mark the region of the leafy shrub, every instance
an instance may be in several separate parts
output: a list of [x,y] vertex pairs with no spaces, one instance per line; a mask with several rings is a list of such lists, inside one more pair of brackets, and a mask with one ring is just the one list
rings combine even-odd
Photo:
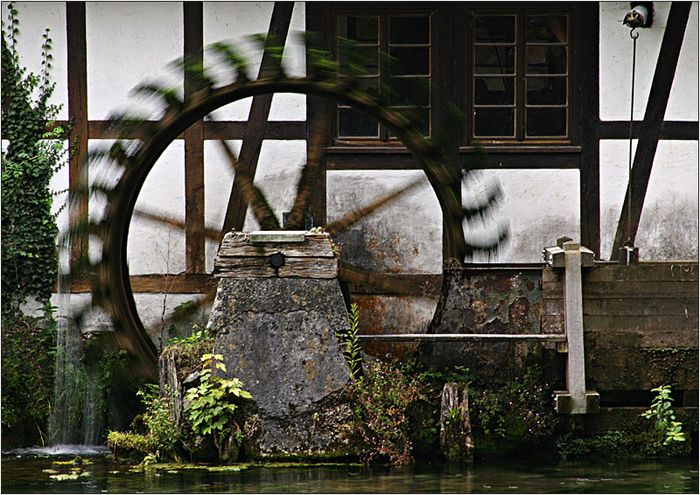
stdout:
[[116,453],[119,449],[129,451],[135,450],[143,454],[153,454],[157,459],[164,460],[177,457],[176,449],[180,438],[180,433],[178,427],[173,421],[171,415],[172,402],[173,398],[172,394],[167,388],[161,396],[157,385],[148,384],[137,392],[146,410],[140,418],[147,431],[143,433],[109,431],[107,439],[108,446]]
[[351,303],[349,319],[350,326],[347,333],[339,336],[342,345],[344,346],[343,353],[351,379],[358,379],[363,375],[362,366],[362,358],[361,354],[362,348],[358,338],[359,324],[359,309],[357,303]]
[[23,428],[27,434],[24,443],[29,444],[36,442],[44,443],[46,427],[53,399],[54,357],[56,338],[56,323],[51,314],[51,309],[49,305],[45,309],[46,317],[36,318],[20,314],[2,316],[2,342],[0,347],[2,354],[2,428]]
[[237,378],[228,379],[213,375],[213,368],[225,374],[226,370],[222,355],[207,353],[200,358],[203,366],[200,372],[199,384],[186,390],[185,396],[185,409],[188,419],[195,434],[205,436],[211,434],[215,444],[221,453],[226,436],[231,432],[231,425],[237,406],[235,402],[238,399],[251,399],[252,395],[243,389],[243,383]]
[[367,363],[366,376],[351,383],[351,391],[357,404],[354,410],[362,443],[361,460],[367,464],[379,460],[387,460],[395,465],[407,464],[413,461],[413,443],[410,437],[410,427],[409,408],[421,398],[424,385],[418,376],[406,373],[394,364],[380,361]]
[[682,431],[682,423],[677,421],[671,406],[673,400],[671,397],[671,386],[665,385],[650,390],[657,393],[652,402],[651,408],[642,414],[643,418],[654,420],[654,430],[661,436],[665,437],[663,441],[664,446],[671,444],[673,442],[683,442],[687,439]]

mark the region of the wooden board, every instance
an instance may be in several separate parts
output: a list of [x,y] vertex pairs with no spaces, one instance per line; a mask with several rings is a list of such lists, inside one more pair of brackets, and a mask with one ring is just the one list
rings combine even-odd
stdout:
[[217,268],[216,277],[241,278],[263,278],[280,277],[303,278],[321,278],[325,279],[336,278],[338,273],[338,261],[334,258],[303,258],[293,257],[285,259],[285,264],[276,270],[269,265],[267,257],[244,257],[226,258],[222,260],[217,260]]
[[228,234],[222,242],[217,255],[217,264],[219,259],[224,260],[233,257],[243,256],[248,257],[252,256],[265,257],[269,256],[275,253],[280,252],[288,257],[312,257],[333,258],[334,254],[331,247],[330,238],[327,236],[313,236],[307,235],[305,243],[280,243],[250,244],[246,234],[238,234],[234,236]]

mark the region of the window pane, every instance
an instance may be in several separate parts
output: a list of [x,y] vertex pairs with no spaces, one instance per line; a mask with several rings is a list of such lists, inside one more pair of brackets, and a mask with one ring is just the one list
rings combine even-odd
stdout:
[[394,47],[389,49],[389,54],[396,59],[390,73],[400,75],[407,74],[418,75],[416,74],[427,75],[431,72],[429,67],[430,59],[429,47]]
[[340,37],[348,38],[360,43],[378,43],[378,34],[379,16],[339,16],[339,28],[338,32]]
[[376,97],[380,96],[379,95],[379,78],[361,78],[357,80],[357,88],[361,91],[366,92]]
[[474,111],[474,118],[475,136],[484,137],[514,137],[514,109],[510,108],[476,108]]
[[425,78],[391,78],[389,82],[391,89],[391,93],[389,96],[389,105],[409,106],[413,105],[426,106],[430,106],[430,88],[429,79]]
[[352,108],[338,108],[339,131],[338,135],[342,137],[378,137],[378,124],[376,120]]
[[539,136],[547,137],[556,136],[566,136],[566,108],[528,108],[526,114],[527,125],[526,123],[528,137]]
[[394,44],[427,44],[431,41],[429,39],[430,31],[430,24],[428,16],[389,16],[389,43]]
[[341,72],[347,72],[349,66],[361,67],[363,73],[369,75],[374,75],[378,74],[379,68],[379,55],[378,47],[373,47],[351,46],[341,44],[339,58],[341,68]]
[[567,74],[567,49],[563,46],[528,46],[526,51],[527,69],[528,74]]
[[[409,108],[394,108],[394,110],[402,114],[411,120],[411,121],[423,135],[429,136],[430,108],[414,107]],[[390,132],[390,137],[395,138],[396,136]]]
[[475,42],[480,43],[514,43],[515,37],[515,16],[475,16],[474,29]]
[[474,77],[475,91],[475,104],[480,105],[510,105],[514,104],[514,77]]
[[562,43],[566,43],[568,39],[567,30],[567,20],[566,16],[527,16],[527,43],[545,43],[549,42]]
[[474,49],[475,65],[475,74],[514,74],[515,70],[514,63],[514,48],[501,46],[476,46]]
[[527,77],[527,105],[563,105],[567,103],[566,81],[566,77]]

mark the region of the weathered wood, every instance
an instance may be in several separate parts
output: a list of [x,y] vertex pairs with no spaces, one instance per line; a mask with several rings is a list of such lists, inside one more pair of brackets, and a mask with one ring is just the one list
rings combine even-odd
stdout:
[[[698,140],[698,121],[667,121],[662,122],[659,139],[664,140]],[[599,134],[601,139],[629,139],[629,121],[605,121],[600,123],[600,127]],[[633,138],[639,138],[642,125],[642,121],[634,121],[632,130]]]
[[443,455],[450,461],[468,461],[473,459],[473,450],[472,429],[469,410],[468,385],[464,383],[460,384],[452,382],[444,385],[441,397],[440,424],[440,445]]
[[[185,172],[185,250],[186,272],[191,273],[203,273],[205,269],[205,245],[204,226],[205,216],[204,163],[204,126],[202,119],[184,131],[185,150],[184,164]],[[183,6],[184,38],[184,56],[195,57],[201,61],[203,55],[203,2],[184,2]],[[184,94],[186,99],[190,98],[197,88],[193,87],[190,74],[185,71],[184,88]]]
[[630,390],[649,390],[662,384],[670,384],[674,390],[698,390],[698,348],[652,348],[638,347],[638,335],[631,335],[627,341],[628,347],[606,347],[597,338],[603,334],[600,332],[591,332],[586,334],[586,365],[589,387],[599,391]]
[[629,297],[638,298],[651,298],[678,297],[680,296],[691,297],[698,295],[698,283],[690,281],[671,282],[669,281],[649,282],[641,282],[629,281],[627,282],[598,282],[585,284],[584,289],[584,297],[589,298],[625,298]]
[[642,263],[630,266],[623,266],[616,264],[603,264],[584,271],[584,283],[599,282],[655,282],[669,281],[673,282],[678,281],[698,281],[698,264],[690,262],[656,262],[652,263]]
[[[641,416],[649,407],[601,407],[599,413],[595,415],[590,415],[586,417],[583,423],[583,433],[588,434],[609,431],[627,431],[635,433],[642,431],[646,431],[651,425],[651,421]],[[684,431],[698,432],[698,407],[674,407],[674,412],[678,420],[683,422]]]
[[338,274],[338,260],[333,258],[285,258],[285,264],[277,270],[270,266],[268,258],[258,257],[237,257],[217,260],[215,276],[221,278],[262,278],[279,277],[302,278],[321,278],[325,279],[336,278]]
[[[629,237],[633,243],[636,237],[656,151],[661,133],[661,126],[665,114],[684,36],[692,2],[677,2],[672,2],[658,57],[636,150],[628,190],[632,194],[626,194],[621,211],[611,252],[610,259],[618,260],[618,250]],[[631,224],[628,226],[628,205],[631,211]]]
[[[70,228],[77,231],[77,226],[85,223],[88,218],[88,194],[80,194],[77,198],[74,192],[87,190],[88,183],[87,168],[88,146],[88,116],[86,23],[85,2],[66,2],[67,51],[72,55],[67,59],[68,95],[68,116],[71,123],[69,138],[71,145],[69,149],[69,172]],[[71,243],[71,250],[70,254],[71,266],[76,266],[81,258],[88,255],[88,238],[86,233],[77,232]]]
[[587,329],[592,329],[641,330],[670,329],[692,329],[697,330],[697,318],[691,318],[689,313],[688,318],[684,315],[663,315],[641,316],[625,316],[609,315],[605,316],[595,315],[590,315],[585,317],[585,324]]
[[[207,121],[204,126],[204,139],[209,140],[224,140],[243,139],[245,135],[247,124],[245,121]],[[276,140],[300,140],[305,139],[306,122],[302,121],[270,121],[266,123],[263,139]]]
[[[244,173],[254,179],[272,100],[272,94],[254,95],[251,105],[239,156],[239,161]],[[269,77],[274,71],[279,70],[279,66],[275,66],[275,58],[272,53],[271,47],[278,46],[284,46],[294,5],[294,2],[275,2],[271,18],[266,42],[259,71],[258,78]],[[243,197],[238,173],[237,172],[232,185],[222,230],[226,232],[232,230],[242,230],[244,224],[248,204]]]
[[[650,300],[639,298],[620,298],[590,299],[584,298],[583,303],[584,316],[605,316],[620,317],[637,316],[642,317],[665,316],[682,316],[698,323],[698,303],[697,298],[687,297],[668,299],[656,299]],[[544,303],[555,311],[557,307],[556,300],[551,299]]]
[[531,341],[554,342],[562,342],[566,340],[565,334],[561,333],[557,335],[547,334],[479,334],[457,333],[452,333],[448,334],[365,334],[357,336],[360,341],[385,341],[408,342],[425,341],[442,342],[483,341]]
[[586,328],[585,337],[594,341],[596,346],[603,348],[616,348],[625,349],[633,353],[642,348],[653,349],[692,349],[698,347],[697,325],[693,328],[682,329],[674,328],[629,329],[610,327],[612,328]]
[[327,236],[313,236],[307,235],[305,243],[301,244],[287,243],[268,243],[256,245],[249,243],[249,235],[245,234],[237,234],[234,236],[227,235],[222,242],[217,255],[217,259],[223,260],[231,257],[246,256],[253,256],[266,257],[278,252],[280,252],[287,257],[312,257],[333,258],[334,254],[330,243]]
[[[435,297],[440,294],[442,279],[442,275],[432,274],[405,274],[383,273],[373,273],[373,280],[379,278],[383,279],[383,283],[379,284],[358,281],[348,282],[348,288],[351,293],[367,295],[388,295],[398,293],[402,293],[398,288],[407,286],[419,288],[421,295]],[[341,267],[340,271],[341,279],[343,276],[343,268]]]
[[582,149],[580,156],[580,243],[594,252],[596,260],[600,257],[600,143],[598,135],[599,127],[599,45],[599,9],[583,4],[575,4],[577,25],[575,32],[578,38],[574,42],[574,58],[579,76],[574,79],[576,86],[575,96],[579,102],[571,107],[572,117],[580,122],[580,141]]

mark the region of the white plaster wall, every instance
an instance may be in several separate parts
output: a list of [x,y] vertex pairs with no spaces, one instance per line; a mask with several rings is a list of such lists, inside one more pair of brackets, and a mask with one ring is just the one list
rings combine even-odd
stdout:
[[[661,141],[657,150],[635,244],[640,248],[640,258],[648,260],[671,259],[696,259],[698,254],[698,141],[685,141],[681,142]],[[628,182],[628,140],[607,140],[601,142],[601,254],[605,259],[609,257]],[[636,141],[632,144],[636,149]]]
[[328,171],[327,176],[327,219],[329,223],[388,194],[422,178],[424,185],[401,196],[396,200],[353,226],[337,237],[343,249],[342,259],[356,266],[381,272],[441,273],[442,261],[442,213],[436,197],[422,171]]
[[90,119],[97,120],[106,119],[115,111],[138,110],[140,114],[157,116],[160,112],[160,107],[150,100],[132,98],[130,94],[133,88],[146,81],[160,80],[170,85],[183,85],[167,68],[167,64],[182,56],[183,46],[183,10],[181,2],[86,2],[86,11],[88,86],[88,114]]
[[[61,120],[67,119],[67,73],[66,24],[65,5],[60,2],[16,2],[15,5],[20,23],[20,34],[18,38],[18,50],[22,63],[29,71],[37,74],[41,74],[41,47],[43,43],[42,36],[46,27],[50,28],[50,37],[53,41],[53,48],[51,52],[53,57],[51,73],[51,80],[55,82],[56,86],[50,102],[62,106],[58,114],[57,118]],[[8,2],[2,2],[2,14],[3,22],[6,23]]]
[[[632,59],[632,41],[629,35],[630,29],[620,23],[629,8],[629,2],[600,2],[600,60],[600,116],[602,120],[629,120]],[[665,118],[669,120],[698,120],[698,2],[693,2],[684,38],[677,69]],[[647,100],[670,8],[670,2],[654,2],[655,13],[652,27],[638,29],[635,100],[634,116],[637,121],[643,118]]]
[[[681,259],[696,258],[698,254],[698,141],[660,141],[655,157],[636,241],[642,259]],[[630,97],[632,44],[627,27],[621,25],[620,21],[630,6],[624,2],[602,2],[600,9],[600,88],[600,115],[602,120],[628,120],[630,116]],[[600,146],[601,202],[601,256],[608,260],[627,185],[628,140],[603,140]],[[666,120],[698,121],[698,3],[693,1],[665,116]],[[637,62],[634,119],[642,121],[671,2],[654,2],[655,14],[652,27],[638,30]]]
[[[262,33],[267,33],[273,8],[274,2],[204,2],[204,46],[220,41],[231,42],[245,56],[249,63],[249,77],[256,78],[259,70],[262,53],[261,48],[249,40],[250,36]],[[305,30],[304,2],[295,2],[284,52],[283,67],[289,76],[305,76],[305,58],[304,47],[299,34]],[[292,94],[274,94],[269,117],[270,120],[305,120],[306,109],[304,95]],[[212,113],[213,120],[247,120],[252,98],[248,98],[228,105]],[[205,52],[205,64],[215,58]],[[225,72],[216,72],[222,77],[226,77]]]
[[544,247],[555,245],[557,237],[566,236],[578,240],[580,236],[579,174],[577,170],[485,170],[475,172],[473,176],[463,187],[463,203],[468,206],[479,203],[484,194],[494,183],[499,185],[503,193],[502,198],[485,222],[476,221],[465,227],[465,234],[468,240],[481,241],[495,239],[499,225],[507,226],[509,235],[508,239],[500,245],[498,251],[490,256],[478,253],[474,258],[474,262],[529,263],[541,261],[541,252]]

